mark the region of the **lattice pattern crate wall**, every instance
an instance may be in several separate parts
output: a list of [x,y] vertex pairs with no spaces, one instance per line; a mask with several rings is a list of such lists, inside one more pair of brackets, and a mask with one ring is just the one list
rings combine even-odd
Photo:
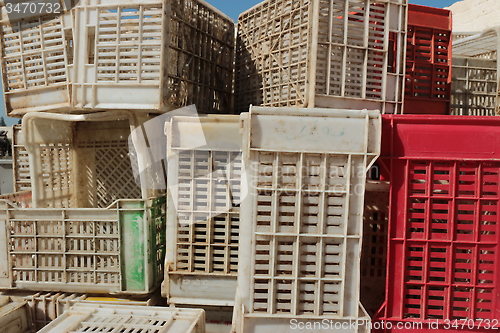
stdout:
[[[459,117],[455,116],[429,117],[384,117],[384,126],[388,129],[384,133],[383,160],[391,164],[391,208],[389,224],[388,271],[386,301],[378,319],[387,322],[428,323],[432,321],[439,326],[436,332],[447,332],[446,325],[454,320],[467,323],[460,331],[481,332],[489,331],[489,327],[497,327],[500,319],[499,294],[500,283],[498,279],[500,232],[498,199],[500,195],[500,121],[495,117]],[[395,327],[384,332],[403,332]],[[439,138],[439,145],[434,141]]]
[[77,303],[82,304],[96,304],[123,305],[146,306],[152,306],[156,305],[158,300],[154,297],[150,297],[145,299],[123,298],[103,297],[90,296],[86,294],[82,294],[54,292],[40,292],[36,293],[24,292],[5,292],[0,294],[0,298],[4,296],[8,297],[19,302],[26,302],[35,331],[39,330],[61,315],[72,306]]
[[106,208],[68,208],[64,209],[38,208],[20,209],[5,201],[0,201],[0,230],[6,230],[0,237],[0,252],[5,260],[0,265],[0,289],[35,290],[122,294],[146,294],[158,287],[162,279],[165,253],[165,197],[155,199],[141,200],[120,200]]
[[424,113],[439,114],[448,114],[451,89],[451,67],[452,63],[451,32],[452,28],[451,11],[444,9],[408,4],[408,22],[406,64],[406,77],[404,114],[420,114]]
[[289,325],[292,318],[313,322],[325,319],[341,322],[348,319],[370,320],[359,304],[361,243],[363,230],[362,214],[367,170],[380,153],[380,115],[378,111],[333,110],[329,109],[264,108],[252,107],[249,114],[242,115],[244,144],[243,149],[245,168],[249,186],[248,196],[242,201],[240,251],[239,266],[237,302],[235,308],[236,332],[272,332],[275,325]]
[[240,221],[239,209],[242,192],[241,178],[242,174],[241,138],[239,122],[239,116],[211,116],[202,118],[188,117],[174,117],[167,127],[167,146],[168,168],[167,182],[169,203],[167,212],[167,254],[164,285],[162,291],[170,304],[197,304],[222,306],[233,305],[237,285],[236,278],[238,267],[238,248]]
[[367,183],[367,187],[365,196],[363,236],[363,241],[361,257],[361,286],[360,295],[361,303],[372,317],[379,309],[382,304],[385,297],[385,293],[387,244],[388,219],[389,211],[389,187],[387,183],[371,181]]
[[482,59],[453,57],[453,75],[451,105],[451,114],[458,115],[493,116],[495,113],[498,97],[497,86],[497,61],[490,59]]
[[154,332],[177,333],[205,333],[205,314],[203,309],[184,309],[160,307],[142,307],[101,305],[97,306],[85,305],[78,305],[67,311],[50,325],[39,331],[41,333],[59,333],[82,332],[110,332],[114,330],[121,332]]
[[23,126],[26,147],[28,151],[33,193],[33,207],[72,208],[104,208],[119,199],[130,199],[145,198],[140,187],[134,178],[129,152],[128,137],[136,122],[129,112],[120,112],[94,113],[90,115],[76,116],[33,113],[24,117]]
[[14,177],[14,191],[17,192],[23,191],[27,191],[31,190],[31,181],[29,165],[29,159],[28,154],[24,145],[24,140],[20,125],[14,125],[13,128],[12,156],[13,163]]
[[46,111],[75,112],[117,109],[129,109],[159,112],[164,112],[194,103],[202,113],[230,113],[232,109],[232,93],[234,62],[234,23],[230,18],[202,0],[154,0],[150,1],[120,0],[80,0],[73,10],[60,17],[33,17],[32,20],[9,21],[5,10],[2,16],[0,38],[4,61],[2,69],[4,85],[4,92],[8,115],[19,116],[32,111]]
[[292,106],[358,109],[379,109],[386,113],[401,113],[403,95],[405,52],[407,0],[391,0],[387,1],[371,0],[282,0],[276,1],[266,0],[240,15],[238,23],[236,79],[235,84],[236,111],[247,111],[250,104],[275,107]]

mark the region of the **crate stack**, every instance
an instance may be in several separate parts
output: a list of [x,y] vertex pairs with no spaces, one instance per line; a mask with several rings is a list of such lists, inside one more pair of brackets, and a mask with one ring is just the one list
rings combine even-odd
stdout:
[[[146,188],[134,178],[134,171],[146,165],[140,157],[137,162],[130,158],[129,135],[133,146],[139,146],[132,133],[143,128],[147,120],[184,106],[195,104],[199,112],[217,114],[232,113],[235,27],[231,19],[202,0],[85,0],[75,1],[55,0],[62,10],[60,14],[42,13],[11,15],[1,6],[0,48],[2,53],[2,78],[7,116],[22,118],[22,128],[16,128],[14,149],[16,194],[0,199],[0,224],[5,233],[0,234],[0,254],[7,261],[0,264],[0,289],[28,293],[21,298],[34,313],[31,323],[38,329],[61,313],[72,297],[84,302],[95,295],[113,295],[121,299],[106,299],[114,306],[129,298],[133,304],[147,303],[159,289],[164,276],[164,262],[166,251],[166,197],[164,191]],[[165,318],[165,328],[172,324],[177,332],[201,332],[202,315],[196,314],[189,325],[184,320],[192,314],[172,313],[171,321]],[[122,318],[137,313],[139,322],[143,309],[124,310]],[[41,298],[50,305],[52,310],[35,310]],[[146,316],[154,317],[160,311],[152,309]],[[234,243],[228,246],[234,262]],[[27,0],[28,9],[38,1]]]
[[498,38],[499,32],[498,27],[491,28],[470,36],[454,40],[453,43],[453,80],[451,114],[460,115],[493,116],[500,114],[500,104],[498,92],[499,83],[498,74],[498,65],[497,58],[499,46]]
[[451,91],[452,59],[451,54],[452,28],[451,11],[448,10],[410,4],[408,8],[408,26],[406,64],[406,74],[405,95],[404,114],[448,114]]

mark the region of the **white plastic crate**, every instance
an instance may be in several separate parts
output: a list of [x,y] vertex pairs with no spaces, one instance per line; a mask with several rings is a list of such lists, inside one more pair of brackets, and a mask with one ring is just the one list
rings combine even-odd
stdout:
[[90,296],[86,294],[65,293],[57,292],[40,292],[36,293],[22,292],[7,292],[1,294],[0,297],[7,296],[19,301],[26,301],[31,317],[30,317],[34,326],[35,331],[39,330],[62,314],[72,306],[77,303],[82,304],[98,304],[121,305],[148,306],[156,306],[159,300],[155,297],[149,297],[145,299],[121,298]]
[[249,187],[248,196],[242,201],[238,280],[238,290],[235,308],[236,332],[274,332],[275,325],[290,324],[291,319],[318,321],[325,319],[340,320],[370,320],[359,301],[361,247],[363,228],[363,213],[366,172],[380,153],[381,119],[379,111],[367,111],[323,109],[269,108],[252,107],[249,114],[242,114],[244,133],[243,156]]
[[166,125],[168,167],[167,184],[168,188],[167,223],[167,251],[164,283],[162,292],[170,304],[193,304],[227,306],[234,305],[238,264],[237,256],[240,224],[239,210],[241,195],[242,158],[241,153],[242,137],[240,133],[239,116],[211,116],[207,117],[175,117]]
[[126,294],[131,295],[145,295],[159,287],[163,277],[165,246],[165,196],[154,199],[142,200],[120,200],[105,208],[37,208],[18,208],[8,201],[0,199],[0,230],[7,230],[0,234],[0,254],[5,260],[0,261],[0,290],[39,290],[64,292]]
[[385,113],[401,113],[403,98],[405,63],[407,0],[267,0],[242,13],[239,18],[236,57],[235,106],[238,112],[248,111],[249,105],[280,107],[293,106],[356,109],[378,109]]
[[497,81],[497,61],[492,59],[462,58],[454,56],[453,61],[452,81],[451,114],[455,115],[494,116],[496,113],[498,100]]
[[232,109],[232,92],[235,25],[231,19],[207,3],[201,0],[79,0],[75,8],[63,16],[57,17],[34,16],[31,21],[9,21],[6,12],[2,11],[0,36],[4,59],[2,68],[7,115],[18,116],[33,111],[75,112],[118,109],[130,109],[154,112],[164,112],[194,103],[202,113],[229,113]]
[[375,181],[368,181],[365,196],[363,238],[363,242],[361,258],[361,284],[360,297],[362,305],[366,309],[370,316],[373,316],[380,308],[385,299],[387,251],[388,218],[389,212],[389,185],[387,182]]
[[99,305],[93,306],[79,304],[67,311],[61,316],[43,329],[38,333],[47,333],[108,332],[136,332],[193,333],[205,333],[205,315],[203,309],[183,309],[159,307],[144,307],[122,306]]
[[464,115],[500,115],[500,102],[498,90],[500,79],[497,74],[499,70],[498,57],[498,53],[500,46],[499,38],[500,34],[500,26],[485,30],[479,33],[453,41],[453,68],[451,114]]
[[21,125],[14,125],[13,128],[12,156],[13,163],[14,177],[14,192],[31,191],[31,180],[29,166],[29,159],[28,154],[24,145],[24,140],[21,128]]
[[8,297],[8,296],[0,296],[0,332],[4,333],[28,333],[32,332],[32,325],[27,307],[27,303],[21,299]]
[[130,199],[147,198],[152,195],[143,191],[134,178],[129,152],[128,137],[138,122],[131,112],[121,111],[112,111],[82,115],[75,115],[44,113],[30,113],[23,118],[24,143],[28,152],[30,175],[32,185],[33,207],[42,208],[106,208],[118,199]]

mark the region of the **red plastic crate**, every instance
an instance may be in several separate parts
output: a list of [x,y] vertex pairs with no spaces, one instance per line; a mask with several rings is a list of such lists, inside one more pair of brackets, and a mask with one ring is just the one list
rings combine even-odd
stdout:
[[[391,193],[389,223],[387,276],[385,304],[377,316],[377,320],[395,323],[406,322],[435,323],[440,329],[423,328],[422,332],[445,332],[451,330],[445,325],[467,321],[467,325],[458,331],[477,332],[489,332],[488,326],[500,327],[500,118],[447,116],[402,115],[398,116],[383,116],[382,164],[391,170]],[[380,329],[373,332],[399,332],[399,329]]]
[[451,67],[452,63],[451,32],[452,26],[451,11],[438,8],[409,4],[408,9],[408,22],[406,68],[405,93],[405,99],[404,114],[448,114],[451,94]]

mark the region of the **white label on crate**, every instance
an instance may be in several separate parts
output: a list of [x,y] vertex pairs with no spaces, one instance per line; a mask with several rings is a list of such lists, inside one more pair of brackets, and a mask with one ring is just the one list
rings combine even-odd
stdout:
[[252,120],[251,148],[277,150],[286,150],[315,152],[330,152],[353,153],[365,151],[365,130],[359,130],[366,128],[364,118],[347,118],[315,117],[289,117],[266,115],[257,115]]

